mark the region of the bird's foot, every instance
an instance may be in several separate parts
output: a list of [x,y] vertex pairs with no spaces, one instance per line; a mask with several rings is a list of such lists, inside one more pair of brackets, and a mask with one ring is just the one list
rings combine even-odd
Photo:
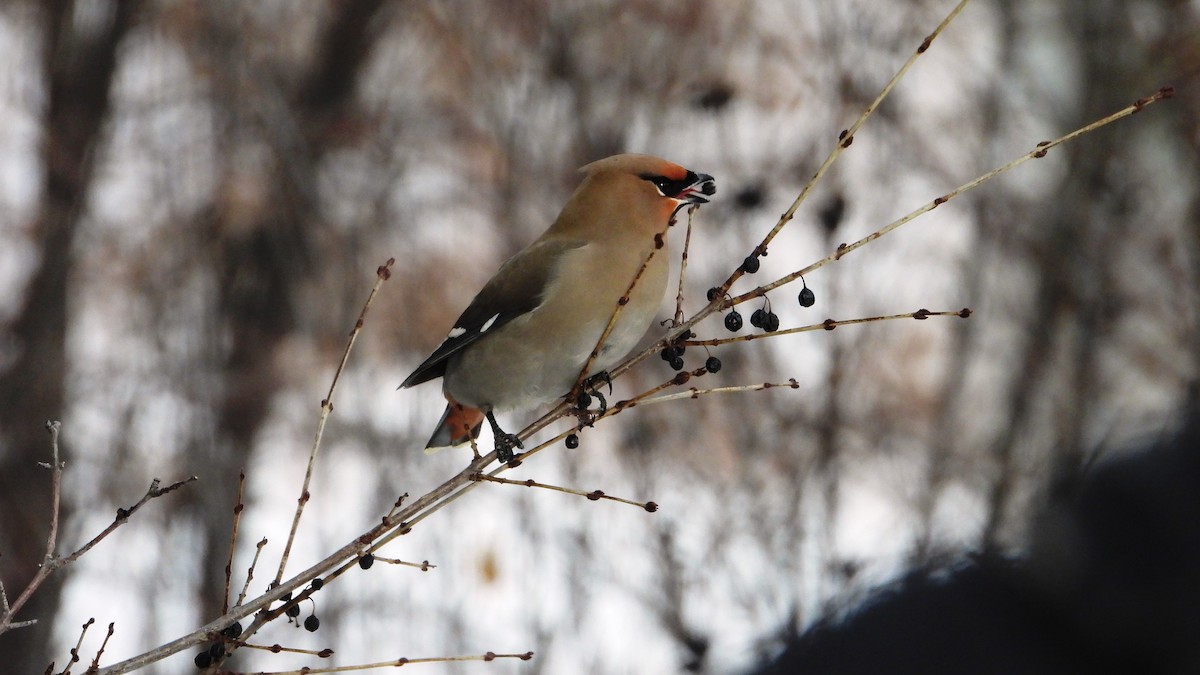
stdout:
[[502,463],[507,463],[513,460],[514,456],[513,448],[524,449],[523,442],[514,434],[502,432],[495,437],[496,441],[495,449],[498,460]]
[[513,447],[524,450],[523,444],[517,435],[504,432],[499,426],[493,414],[490,410],[486,413],[486,417],[492,429],[495,441],[495,450],[498,460],[502,463],[508,463],[514,459]]
[[[581,383],[573,397],[573,402],[576,414],[582,425],[591,426],[597,417],[604,415],[608,408],[607,400],[604,395],[600,392],[599,388],[602,383],[607,383],[611,395],[612,391],[612,380],[607,371],[603,371],[585,380]],[[600,409],[594,413],[590,409],[593,396],[599,400]]]
[[584,390],[599,395],[599,385],[602,383],[607,384],[610,395],[612,392],[612,379],[610,374],[606,371],[602,371],[584,380],[583,385]]

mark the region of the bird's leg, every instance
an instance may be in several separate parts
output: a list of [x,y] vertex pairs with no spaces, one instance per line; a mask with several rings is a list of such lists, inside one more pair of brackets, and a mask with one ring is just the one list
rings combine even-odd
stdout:
[[506,463],[513,459],[513,447],[524,449],[523,442],[514,434],[510,434],[502,430],[495,419],[493,412],[489,409],[486,413],[486,418],[490,425],[494,435],[495,441],[495,449],[499,462]]
[[[602,415],[607,411],[607,402],[605,397],[599,390],[599,385],[607,382],[611,395],[612,391],[611,378],[607,372],[603,371],[583,381],[579,386],[577,391],[572,394],[571,402],[575,408],[575,413],[579,420],[581,425],[591,426],[597,416]],[[589,409],[591,405],[593,396],[599,399],[600,405],[599,411],[593,414]]]
[[600,409],[597,415],[603,415],[607,410],[607,402],[604,396],[599,390],[599,385],[603,383],[607,384],[611,396],[613,389],[611,375],[606,371],[602,371],[587,379],[584,384],[584,390],[589,391],[599,399],[600,403]]

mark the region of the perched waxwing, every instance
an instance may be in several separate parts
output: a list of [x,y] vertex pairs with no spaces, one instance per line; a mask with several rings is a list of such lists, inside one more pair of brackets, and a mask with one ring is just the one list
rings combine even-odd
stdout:
[[[535,241],[504,263],[456,321],[442,344],[400,385],[404,389],[442,376],[448,406],[425,452],[462,443],[476,437],[485,418],[493,428],[499,460],[509,461],[514,447],[523,447],[518,438],[499,429],[494,412],[531,409],[569,394],[582,377],[603,374],[631,351],[649,327],[665,295],[669,268],[665,233],[678,207],[706,202],[715,191],[714,179],[656,157],[624,153],[594,162],[580,169],[585,176],[552,225]],[[587,371],[581,373],[619,306],[616,321]]]

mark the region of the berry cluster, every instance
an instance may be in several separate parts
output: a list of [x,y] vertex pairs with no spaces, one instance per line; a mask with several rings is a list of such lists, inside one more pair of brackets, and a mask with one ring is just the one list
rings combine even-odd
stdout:
[[751,316],[750,321],[752,326],[761,328],[767,332],[773,332],[778,330],[780,322],[778,316],[772,311],[768,308],[761,308],[754,311]]
[[[769,333],[777,331],[780,326],[779,317],[772,311],[768,300],[763,308],[755,310],[750,316],[750,324]],[[724,318],[724,327],[731,332],[739,332],[744,325],[742,316],[736,309],[731,308]],[[812,307],[815,303],[815,293],[805,284],[798,296],[798,302],[803,307]],[[758,259],[754,256],[749,256],[743,263],[741,269],[751,274],[758,269]],[[710,303],[722,294],[719,286],[709,289],[707,296]]]
[[684,369],[684,365],[683,355],[686,349],[684,345],[680,344],[674,344],[663,348],[660,354],[661,358],[668,363],[673,370],[678,371]]

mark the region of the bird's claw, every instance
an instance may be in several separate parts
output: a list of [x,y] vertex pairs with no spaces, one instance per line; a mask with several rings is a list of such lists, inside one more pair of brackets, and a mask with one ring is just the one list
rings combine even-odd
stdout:
[[498,461],[502,463],[509,463],[514,457],[513,447],[524,450],[523,444],[517,435],[502,432],[495,437],[496,442],[495,449]]
[[[603,371],[584,380],[580,385],[572,401],[576,409],[576,413],[582,425],[591,426],[597,417],[604,415],[608,408],[607,400],[599,389],[600,385],[606,383],[611,395],[612,391],[612,379],[607,371]],[[594,413],[589,410],[591,405],[593,396],[599,400],[600,409]]]
[[602,371],[590,377],[585,380],[582,387],[585,391],[589,391],[599,396],[598,388],[600,383],[604,383],[608,385],[610,396],[613,390],[612,379],[608,371]]

